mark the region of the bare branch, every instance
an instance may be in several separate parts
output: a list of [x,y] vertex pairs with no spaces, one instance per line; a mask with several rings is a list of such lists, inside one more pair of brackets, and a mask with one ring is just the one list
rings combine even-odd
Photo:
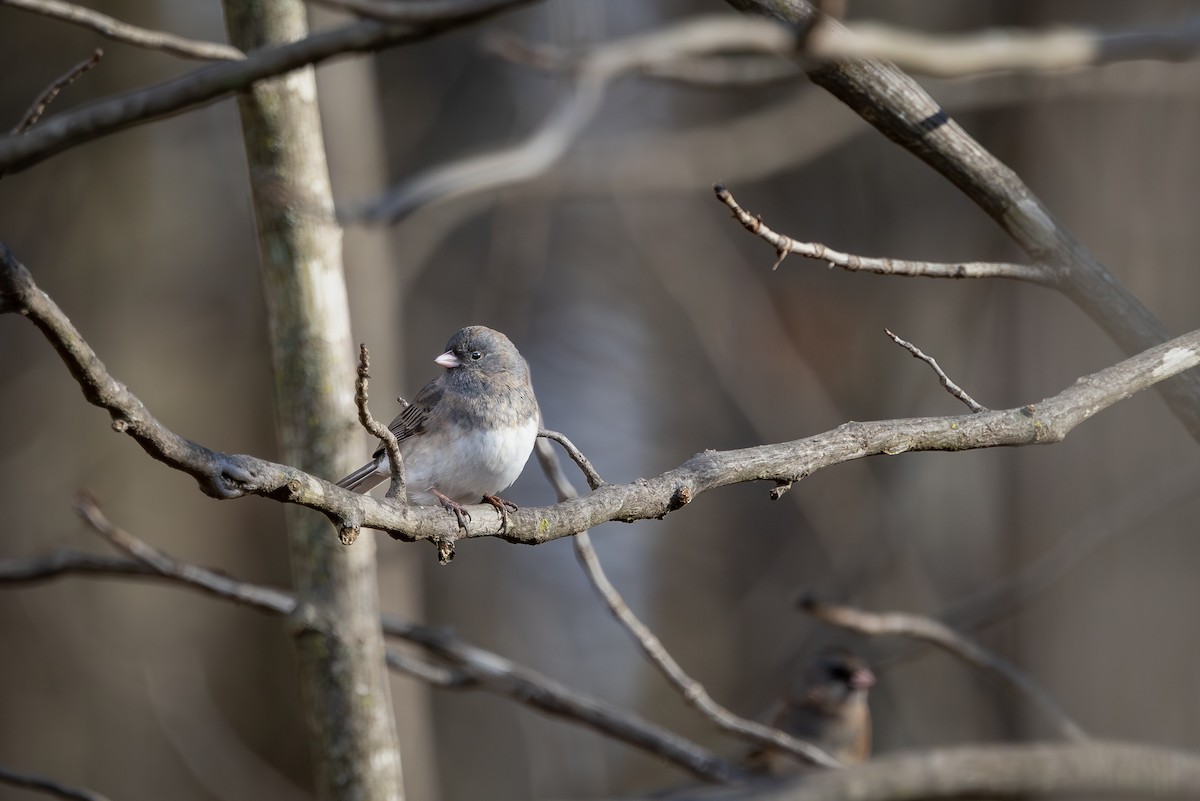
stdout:
[[[386,614],[381,621],[385,634],[410,642],[446,663],[448,667],[433,665],[390,651],[385,655],[390,668],[446,689],[478,689],[506,697],[553,716],[588,727],[604,735],[659,756],[706,782],[725,782],[738,775],[733,766],[715,754],[667,730],[601,700],[565,686],[537,672],[461,640],[446,631],[434,629]],[[222,599],[284,617],[299,614],[293,595],[278,589],[239,581],[219,572],[174,559],[112,524],[93,503],[80,509],[89,525],[111,541],[120,541],[146,561],[64,550],[24,559],[0,559],[0,586],[15,586],[77,574],[164,580]],[[320,624],[305,617],[306,626]]]
[[[807,67],[809,78],[843,102],[876,129],[939,172],[991,216],[1054,280],[1048,282],[1058,287],[1111,336],[1127,355],[1137,353],[1170,339],[1170,334],[1154,314],[1069,232],[1054,219],[1054,215],[1011,169],[994,157],[952,120],[931,96],[911,78],[890,64],[850,58]],[[1200,374],[1189,373],[1159,388],[1175,416],[1185,425],[1192,437],[1200,442]],[[801,27],[811,24],[817,12],[807,0],[726,0],[731,6]],[[823,25],[838,24],[825,19]]]
[[73,801],[109,801],[108,797],[89,789],[69,786],[45,777],[16,771],[0,765],[0,783],[44,793]]
[[397,499],[403,504],[407,503],[403,459],[395,434],[389,428],[373,418],[368,408],[369,352],[364,342],[360,347],[359,364],[357,374],[355,399],[360,422],[369,433],[382,441],[389,458],[390,468],[390,483],[384,498]]
[[104,53],[101,48],[96,48],[91,56],[77,64],[53,83],[36,99],[17,125],[10,131],[14,135],[22,134],[32,127],[40,120],[48,106],[57,98],[58,94],[100,63]]
[[1084,732],[1039,685],[1009,662],[956,632],[937,620],[919,615],[898,612],[884,613],[872,613],[845,606],[823,603],[810,596],[801,599],[800,605],[806,612],[827,623],[869,635],[885,635],[909,637],[930,643],[966,662],[999,678],[1015,690],[1033,701],[1054,724],[1062,737],[1079,742],[1088,739]]
[[965,404],[976,414],[988,410],[978,403],[947,376],[934,358],[926,354],[913,344],[899,337],[889,329],[885,329],[886,334],[897,344],[909,351],[914,357],[928,364],[938,377],[940,383],[951,395]]
[[470,15],[418,25],[361,21],[334,29],[315,33],[292,43],[259,49],[240,61],[208,65],[155,85],[118,95],[101,102],[65,112],[22,136],[0,139],[0,171],[20,171],[73,146],[145,122],[206,105],[244,90],[257,82],[309,65],[314,65],[339,55],[377,50],[385,46],[421,41],[503,10],[508,5],[498,4]]
[[994,28],[959,35],[931,34],[898,28],[885,23],[859,21],[842,26],[817,23],[805,42],[805,55],[823,59],[866,59],[891,62],[903,69],[919,74],[943,77],[956,77],[1005,70],[1059,70],[1094,66],[1121,61],[1140,60],[1180,61],[1194,59],[1200,47],[1200,15],[1178,24],[1158,29],[1104,32],[1085,27],[1061,26],[1045,30]]
[[621,75],[654,65],[700,54],[744,50],[764,52],[789,52],[794,45],[794,37],[788,30],[776,24],[721,15],[695,18],[652,32],[600,45],[577,59],[572,91],[555,107],[535,133],[519,144],[435,167],[416,176],[374,200],[338,210],[340,219],[349,223],[390,224],[431,203],[523,182],[544,172],[559,160],[596,115],[611,83]]
[[825,767],[841,767],[839,761],[812,743],[797,739],[782,731],[736,715],[713,699],[703,685],[686,673],[665,648],[657,637],[632,611],[604,573],[587,532],[576,533],[573,543],[578,558],[592,584],[615,618],[629,632],[645,655],[674,688],[679,692],[686,703],[698,711],[721,729],[736,735],[755,745],[770,747],[799,758],[808,763]]
[[703,492],[736,483],[764,480],[778,485],[795,482],[823,468],[867,456],[929,450],[956,451],[989,447],[1043,444],[1061,441],[1075,426],[1126,397],[1200,364],[1200,329],[1079,379],[1056,395],[1022,407],[967,415],[849,423],[805,439],[729,451],[705,451],[657,477],[620,485],[608,484],[585,496],[548,507],[525,507],[509,514],[509,527],[501,531],[499,512],[486,504],[471,509],[482,523],[461,536],[456,521],[432,507],[403,507],[386,500],[350,492],[298,469],[250,456],[217,452],[179,436],[158,421],[128,387],[116,380],[50,297],[38,289],[29,272],[0,243],[0,312],[18,313],[30,320],[55,348],[90,403],[110,412],[115,430],[129,435],[152,457],[197,479],[203,492],[222,500],[254,494],[320,511],[339,529],[365,525],[406,541],[440,541],[491,535],[514,543],[537,544],[584,531],[604,522],[657,519],[684,506]]
[[550,439],[560,444],[584,474],[590,488],[594,490],[606,484],[590,462],[566,436],[558,432],[545,429],[539,431],[538,436]]
[[310,0],[316,3],[380,21],[423,25],[476,19],[484,15],[531,4],[539,0],[318,0]]
[[0,0],[0,4],[47,16],[90,29],[112,40],[148,49],[159,50],[174,55],[191,59],[233,61],[245,59],[245,53],[227,44],[199,41],[177,36],[166,32],[137,27],[84,7],[59,0]]
[[1200,793],[1200,757],[1187,752],[1132,744],[1091,742],[1063,744],[994,745],[938,749],[877,759],[839,771],[822,771],[800,781],[754,797],[760,801],[824,801],[834,798],[850,801],[913,801],[917,799],[1010,798],[1050,795],[1076,796],[1194,797]]
[[[663,675],[681,694],[684,701],[722,729],[759,745],[770,745],[810,763],[827,767],[838,767],[841,763],[816,746],[793,737],[782,731],[737,716],[714,700],[700,683],[687,674],[647,626],[638,619],[605,574],[586,530],[575,535],[573,542],[577,557],[594,587],[615,618],[634,638],[643,652]],[[538,458],[560,501],[576,498],[578,494],[563,472],[553,449],[539,439],[537,443]]]
[[941,263],[858,256],[837,251],[815,242],[802,242],[774,231],[765,224],[759,216],[752,215],[740,206],[725,186],[716,183],[713,188],[717,198],[731,209],[734,217],[748,230],[774,247],[778,257],[771,269],[777,269],[787,255],[794,253],[850,271],[863,271],[877,274],[945,278],[1005,278],[1023,280],[1041,284],[1054,284],[1054,274],[1038,266],[1009,263],[977,262]]
[[608,736],[664,758],[706,782],[726,782],[739,775],[735,767],[716,755],[670,732],[598,699],[592,698],[490,652],[472,646],[446,633],[384,616],[384,632],[416,643],[453,666],[472,686],[514,699],[554,716],[587,726]]

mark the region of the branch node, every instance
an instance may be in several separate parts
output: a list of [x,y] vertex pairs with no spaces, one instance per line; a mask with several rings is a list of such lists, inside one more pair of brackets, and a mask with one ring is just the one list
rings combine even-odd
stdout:
[[795,485],[793,480],[782,480],[777,482],[777,486],[770,491],[770,496],[771,500],[778,500]]
[[344,524],[339,526],[339,539],[343,545],[349,546],[355,543],[361,532],[360,526],[349,524]]
[[447,538],[438,538],[436,542],[438,557],[438,561],[440,565],[447,565],[454,559],[455,553],[455,548],[453,539]]

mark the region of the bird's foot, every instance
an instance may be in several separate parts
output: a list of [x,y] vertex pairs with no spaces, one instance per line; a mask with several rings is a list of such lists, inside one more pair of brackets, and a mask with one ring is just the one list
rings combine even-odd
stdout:
[[446,511],[453,512],[456,516],[459,527],[465,532],[467,529],[466,521],[471,519],[470,513],[465,509],[463,505],[453,500],[435,488],[430,488],[430,490],[438,499],[440,504]]
[[512,502],[494,495],[482,495],[482,501],[496,508],[502,518],[501,533],[506,532],[508,528],[508,511],[515,511],[519,508],[516,504]]

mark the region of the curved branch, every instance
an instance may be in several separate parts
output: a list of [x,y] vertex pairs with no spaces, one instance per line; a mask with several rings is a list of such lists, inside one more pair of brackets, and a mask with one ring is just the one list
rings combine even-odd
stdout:
[[698,54],[747,49],[763,52],[789,52],[794,46],[793,34],[777,24],[721,15],[694,18],[662,29],[600,45],[577,60],[573,85],[568,95],[557,104],[536,132],[518,144],[436,166],[419,174],[370,201],[340,209],[339,216],[346,223],[390,224],[398,221],[422,207],[437,202],[526,181],[546,171],[560,159],[598,113],[610,84],[621,75]]
[[846,423],[832,430],[799,440],[729,451],[705,451],[657,477],[620,485],[605,485],[583,497],[544,507],[524,507],[509,514],[506,528],[497,510],[487,505],[473,507],[471,531],[461,535],[456,521],[436,507],[402,507],[388,501],[350,492],[298,469],[250,456],[217,452],[184,438],[163,425],[125,385],[115,379],[50,297],[38,289],[29,273],[0,242],[0,312],[19,313],[35,324],[61,356],[89,402],[110,412],[116,431],[130,435],[152,457],[197,479],[203,492],[221,499],[253,494],[304,506],[323,513],[341,530],[364,526],[384,531],[397,539],[437,541],[493,535],[514,543],[537,544],[571,535],[610,521],[630,522],[661,517],[680,508],[704,492],[735,483],[770,481],[786,486],[823,468],[867,456],[929,450],[951,451],[1060,442],[1077,425],[1124,398],[1200,364],[1200,329],[1080,379],[1059,393],[1032,405],[965,415]]
[[[599,733],[661,757],[706,782],[724,782],[736,777],[736,768],[717,755],[630,712],[563,685],[535,671],[462,640],[450,633],[385,614],[382,618],[384,634],[415,644],[445,663],[449,669],[412,659],[390,651],[385,655],[390,668],[446,689],[479,689],[511,699],[558,718],[589,727]],[[198,590],[208,595],[282,617],[297,613],[295,597],[277,588],[243,582],[216,571],[176,560],[114,525],[85,498],[78,508],[92,528],[120,547],[140,554],[134,559],[65,549],[27,558],[0,559],[0,587],[47,581],[72,575],[150,579]]]
[[59,0],[0,0],[0,5],[6,5],[57,19],[92,30],[112,40],[148,49],[157,50],[185,58],[205,60],[238,61],[247,58],[242,51],[228,44],[200,41],[178,36],[162,31],[143,28],[125,23],[106,15],[81,6]]
[[69,786],[43,776],[19,772],[0,765],[0,783],[35,791],[74,801],[109,801],[108,797],[89,789]]
[[[1037,263],[1054,272],[1058,288],[1095,321],[1129,355],[1166,341],[1170,333],[1154,314],[1061,224],[1018,175],[971,137],[916,81],[890,64],[863,60],[843,60],[806,67],[809,78],[848,106],[872,126],[940,173],[989,215]],[[1200,375],[1188,374],[1159,388],[1175,416],[1185,425],[1192,437],[1200,441]],[[726,0],[733,7],[807,29],[817,18],[817,10],[807,0]],[[838,25],[832,20],[823,20],[822,25]]]
[[376,50],[386,46],[420,41],[517,5],[526,0],[508,0],[502,3],[494,3],[469,15],[437,20],[421,25],[360,21],[335,29],[319,32],[292,43],[256,50],[243,60],[204,66],[173,79],[126,93],[58,115],[20,137],[0,138],[0,171],[18,172],[73,146],[145,122],[201,106],[232,95],[260,81],[341,55]]
[[1085,733],[1040,686],[1009,662],[960,634],[939,621],[919,615],[895,612],[887,613],[872,613],[846,606],[824,603],[807,595],[800,602],[801,608],[818,619],[830,624],[869,635],[887,635],[907,637],[927,642],[980,669],[989,672],[1034,702],[1055,725],[1061,736],[1069,740],[1082,741],[1089,739]]

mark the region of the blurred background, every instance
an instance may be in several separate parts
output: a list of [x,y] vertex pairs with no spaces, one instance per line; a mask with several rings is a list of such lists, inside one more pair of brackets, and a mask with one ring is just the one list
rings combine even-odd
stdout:
[[[1060,295],[1022,283],[924,280],[849,274],[792,256],[773,274],[771,249],[741,229],[710,192],[716,180],[778,231],[854,253],[932,260],[1023,260],[995,224],[946,182],[805,80],[713,91],[630,77],[613,86],[595,123],[546,176],[517,186],[424,209],[391,229],[348,229],[345,242],[355,338],[373,351],[373,399],[411,394],[438,371],[432,360],[458,326],[482,322],[507,332],[530,361],[547,426],[567,433],[610,482],[659,474],[705,448],[727,449],[810,436],[846,421],[962,413],[929,370],[883,336],[885,325],[925,349],[980,402],[995,409],[1036,401],[1123,357],[1097,326]],[[764,484],[722,488],[662,522],[604,525],[593,538],[612,580],[688,671],[733,711],[760,717],[820,647],[847,644],[873,661],[877,751],[1051,736],[1036,710],[945,656],[833,632],[795,610],[801,591],[873,609],[943,614],[1035,571],[1014,597],[966,608],[974,633],[1031,673],[1092,735],[1200,748],[1200,636],[1196,632],[1200,451],[1156,394],[1147,391],[1101,414],[1052,447],[879,457],[819,472],[773,503]],[[275,458],[269,363],[246,171],[235,104],[231,100],[85,144],[0,181],[0,235],[111,368],[173,430],[213,448]],[[311,778],[289,635],[279,621],[177,588],[125,580],[72,578],[0,592],[0,763],[130,799],[304,798]],[[1073,232],[1178,335],[1200,325],[1197,206],[1200,201],[1200,66],[1138,62],[1079,72],[921,81],[955,119],[1017,172]],[[174,555],[259,583],[289,584],[281,507],[261,498],[219,503],[112,431],[106,414],[86,404],[56,355],[30,324],[0,317],[1,559],[64,547],[105,548],[70,511],[73,491],[90,488],[113,521]],[[551,1],[424,44],[333,64],[318,71],[336,196],[358,202],[432,165],[522,140],[568,88],[566,77],[499,60],[480,45],[487,30],[572,48],[644,31],[701,12],[733,13],[718,0]],[[565,540],[530,549],[476,539],[440,568],[432,548],[378,540],[384,608],[454,630],[465,639],[639,713],[730,756],[745,750],[681,704],[600,605]],[[436,692],[393,678],[411,799],[586,797],[663,787],[688,777],[628,747],[490,695]],[[102,44],[106,59],[53,105],[50,113],[185,72],[194,64],[114,43],[58,22],[0,7],[0,125],[13,126],[43,87]],[[849,15],[932,31],[1080,23],[1115,28],[1183,24],[1191,2],[928,2],[852,2]],[[89,6],[136,24],[223,42],[218,2],[98,0]],[[534,464],[506,495],[527,506],[554,499]],[[30,797],[0,786],[0,799]]]

